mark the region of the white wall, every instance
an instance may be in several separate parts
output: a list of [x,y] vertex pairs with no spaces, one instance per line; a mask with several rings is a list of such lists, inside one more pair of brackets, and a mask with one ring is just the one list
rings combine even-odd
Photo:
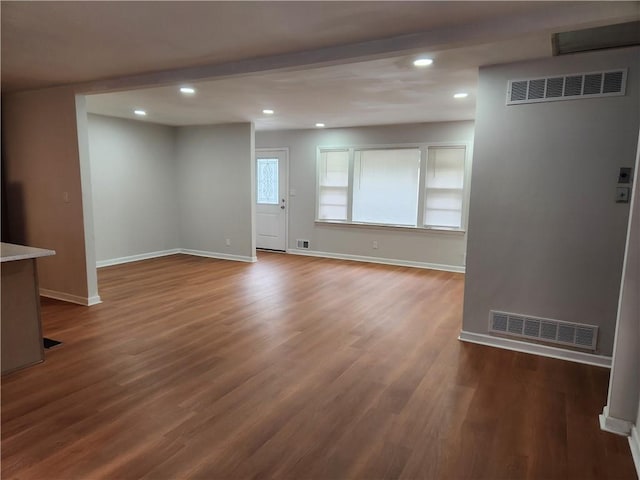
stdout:
[[[471,148],[474,128],[473,121],[461,122],[383,126],[351,128],[277,131],[256,132],[256,148],[289,147],[289,185],[290,191],[288,248],[296,249],[296,239],[310,240],[310,250],[335,254],[363,256],[417,263],[441,265],[460,268],[464,267],[465,234],[461,233],[334,225],[315,223],[317,146],[380,145],[425,142],[466,142]],[[374,251],[371,245],[375,239],[380,247]]]
[[[255,195],[253,183],[254,159],[253,125],[248,123],[214,126],[182,127],[177,129],[176,146],[179,216],[180,247],[189,250],[213,252],[248,261],[255,259],[255,244],[253,229]],[[226,239],[230,240],[231,245],[226,246]]]
[[[463,331],[487,334],[489,312],[493,309],[600,326],[597,353],[611,356],[629,210],[629,205],[614,203],[618,168],[634,166],[638,134],[640,97],[638,92],[640,49],[633,48],[587,53],[480,69],[471,195]],[[507,80],[610,69],[629,66],[626,96],[505,106]]]
[[[91,233],[85,236],[83,216],[83,208],[91,209],[90,197],[83,202],[75,93],[69,86],[6,95],[2,97],[3,123],[3,142],[10,236],[12,242],[56,250],[56,256],[38,260],[40,287],[49,295],[83,304],[98,302],[95,272],[95,264],[86,260],[93,259]],[[88,271],[94,274],[88,277]]]
[[[640,415],[640,299],[640,196],[637,190],[639,183],[637,173],[634,179],[632,201],[632,211],[630,216],[623,273],[621,284],[615,342],[607,403],[601,418],[603,428],[618,433],[629,434],[634,424],[635,428],[632,437],[632,448],[637,449],[634,453],[640,455],[640,439],[638,435]],[[640,146],[636,158],[635,172],[640,166]],[[637,457],[636,465],[640,471],[640,456]]]
[[[254,135],[250,124],[172,128],[137,121],[90,115],[89,123],[92,178],[94,193],[97,258],[99,262],[176,248],[220,254],[245,260],[254,259],[255,245],[252,230],[255,202]],[[461,233],[318,225],[314,223],[315,213],[316,151],[317,145],[365,145],[428,142],[463,142],[471,146],[473,138],[473,122],[449,123],[256,133],[258,147],[285,146],[290,148],[290,186],[296,193],[289,201],[289,248],[295,248],[295,238],[310,239],[313,250],[331,253],[366,256],[464,268],[465,234]],[[373,240],[379,242],[377,251],[370,248]]]
[[93,194],[96,258],[98,262],[148,253],[179,248],[176,169],[174,158],[174,146],[175,128],[138,121],[95,115],[89,115],[88,131]]
[[634,421],[636,416],[640,390],[640,217],[640,196],[635,191],[634,200],[634,211],[629,224],[626,258],[621,287],[618,314],[617,334],[614,359],[611,375],[609,398],[609,413],[612,417]]

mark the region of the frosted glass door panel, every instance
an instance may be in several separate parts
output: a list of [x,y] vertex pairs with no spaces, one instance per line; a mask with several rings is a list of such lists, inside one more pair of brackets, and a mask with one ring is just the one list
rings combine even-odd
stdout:
[[278,158],[258,158],[257,161],[256,175],[257,195],[257,204],[268,204],[275,205],[279,204],[279,179]]

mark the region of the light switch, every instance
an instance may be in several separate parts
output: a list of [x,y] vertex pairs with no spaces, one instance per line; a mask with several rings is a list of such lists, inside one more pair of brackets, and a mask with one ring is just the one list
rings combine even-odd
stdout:
[[627,187],[617,187],[616,190],[616,203],[628,203],[629,201],[629,193],[630,189]]

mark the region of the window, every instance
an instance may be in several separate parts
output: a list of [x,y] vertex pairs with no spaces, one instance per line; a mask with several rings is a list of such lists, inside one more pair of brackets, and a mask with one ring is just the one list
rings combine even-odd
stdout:
[[463,229],[463,209],[465,194],[465,169],[466,147],[461,145],[433,146],[421,145],[371,148],[320,148],[318,158],[318,178],[317,221],[353,224],[367,224],[459,230]]
[[417,216],[418,204],[418,190],[420,171],[420,150],[416,148],[399,149],[357,150],[354,156],[354,176],[352,220],[355,222],[400,225],[415,225]]
[[464,177],[465,147],[438,147],[428,149],[428,155],[426,177],[426,198],[424,226],[445,227],[460,229],[462,225],[462,217]]
[[278,197],[279,190],[278,179],[278,158],[259,158],[257,161],[256,175],[257,199],[257,203],[262,204],[279,204]]
[[347,220],[348,196],[349,156],[349,150],[321,151],[319,166],[318,211],[318,220]]

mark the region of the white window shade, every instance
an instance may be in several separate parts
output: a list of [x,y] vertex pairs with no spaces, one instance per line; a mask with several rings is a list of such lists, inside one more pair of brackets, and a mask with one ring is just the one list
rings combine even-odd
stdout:
[[348,150],[335,150],[333,151],[322,151],[320,156],[319,173],[318,210],[318,220],[347,220],[348,198],[349,156]]
[[399,225],[416,225],[418,202],[418,192],[420,172],[420,150],[415,148],[397,149],[357,150],[354,157],[354,171],[352,221],[356,222]]
[[462,228],[462,215],[464,192],[464,169],[466,152],[464,147],[429,147],[427,163],[425,201],[425,213],[424,222],[425,226],[434,227]]

